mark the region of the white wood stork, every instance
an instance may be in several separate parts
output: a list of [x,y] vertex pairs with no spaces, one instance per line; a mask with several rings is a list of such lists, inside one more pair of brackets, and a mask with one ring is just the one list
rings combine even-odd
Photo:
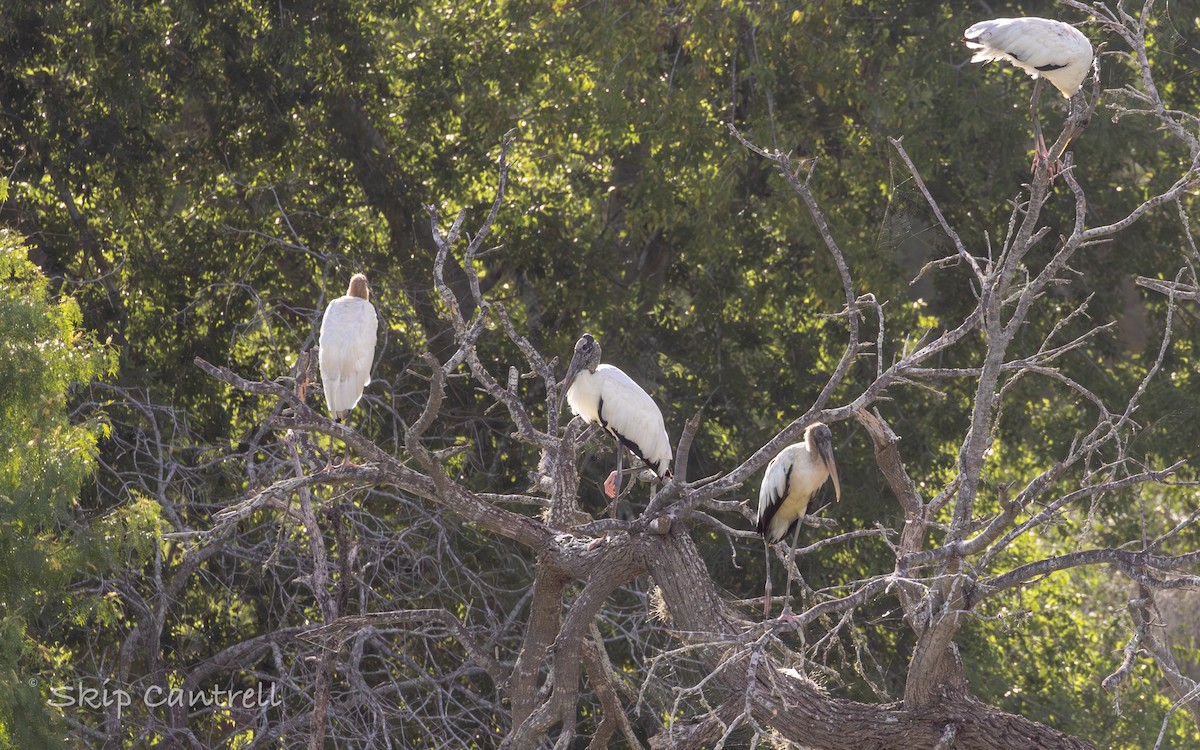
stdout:
[[[345,296],[332,300],[327,307],[323,316],[319,338],[319,362],[323,389],[331,415],[341,424],[360,399],[364,388],[369,382],[377,334],[377,319],[375,309],[369,301],[368,279],[362,274],[355,274],[351,279]],[[332,448],[326,469],[333,468]]]
[[1075,27],[1060,21],[1036,17],[994,19],[974,24],[965,31],[963,40],[967,47],[975,51],[971,59],[973,63],[1001,60],[1008,61],[1036,79],[1031,106],[1038,158],[1048,157],[1036,111],[1042,80],[1048,80],[1070,101],[1080,89],[1094,58],[1093,46],[1085,35]]
[[[785,447],[768,465],[760,489],[757,529],[767,546],[766,579],[764,599],[764,617],[769,616],[771,584],[769,569],[770,552],[769,546],[782,540],[792,530],[793,536],[789,554],[794,554],[802,520],[812,499],[827,480],[832,480],[836,499],[840,501],[840,484],[832,448],[832,433],[826,424],[818,422],[806,428],[804,442]],[[785,594],[785,614],[790,604],[791,566]]]
[[1035,17],[1002,18],[979,22],[969,27],[963,36],[966,46],[975,51],[972,63],[1005,60],[1020,68],[1033,78],[1045,78],[1069,99],[1079,90],[1093,59],[1093,49],[1087,37],[1075,27],[1060,21]]
[[616,499],[620,489],[622,469],[622,447],[644,462],[661,479],[670,478],[673,454],[661,412],[649,394],[620,369],[600,362],[602,348],[591,334],[586,333],[578,340],[562,386],[562,391],[573,412],[588,421],[599,425],[617,441],[617,469],[608,478],[604,485],[607,496]]

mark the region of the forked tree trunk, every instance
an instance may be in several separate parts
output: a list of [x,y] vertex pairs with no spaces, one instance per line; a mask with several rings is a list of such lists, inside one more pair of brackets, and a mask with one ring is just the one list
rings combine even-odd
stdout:
[[[691,748],[713,743],[724,730],[721,712],[738,714],[748,689],[753,688],[751,704],[755,719],[795,743],[821,750],[895,750],[899,748],[951,748],[963,750],[1083,750],[1094,746],[1057,730],[983,704],[967,693],[965,684],[956,684],[940,701],[931,702],[918,711],[907,711],[902,704],[868,704],[832,697],[815,684],[794,679],[775,679],[773,684],[761,673],[751,687],[748,656],[730,656],[729,645],[715,645],[702,653],[711,670],[722,666],[717,682],[728,705],[681,723],[678,739],[665,732],[654,740],[654,748]],[[677,523],[669,535],[645,538],[648,566],[670,612],[673,628],[680,632],[705,634],[714,641],[739,635],[750,624],[728,606],[719,595],[689,534]]]

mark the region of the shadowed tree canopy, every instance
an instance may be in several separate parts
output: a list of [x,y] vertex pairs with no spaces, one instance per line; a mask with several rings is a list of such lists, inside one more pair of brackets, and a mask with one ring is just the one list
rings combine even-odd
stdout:
[[[1200,384],[1195,193],[1200,172],[1200,4],[1044,2],[994,5],[871,0],[807,3],[461,3],[434,1],[102,3],[16,3],[0,17],[0,219],[14,248],[40,268],[86,342],[112,340],[116,366],[60,368],[53,386],[65,425],[21,438],[37,442],[106,420],[104,439],[74,452],[56,513],[12,505],[56,577],[52,585],[11,573],[29,560],[0,549],[7,591],[28,594],[16,624],[26,645],[0,664],[32,689],[0,693],[0,747],[66,746],[423,747],[744,747],[774,741],[805,747],[1190,747],[1198,740],[1200,561]],[[558,411],[560,383],[575,342],[584,331],[661,406],[677,457],[670,482],[633,485],[610,517],[601,486],[612,465],[612,441]],[[1039,102],[1047,141],[1060,138],[1066,170],[1030,169],[1032,81],[1009,65],[971,66],[961,33],[980,19],[1035,14],[1075,23],[1102,51],[1074,117],[1052,89]],[[831,426],[843,497],[804,525],[794,566],[781,544],[765,552],[751,513],[766,463],[816,420]],[[380,324],[370,382],[347,427],[325,414],[315,363],[321,313],[355,272],[367,273]],[[275,686],[276,706],[146,706],[145,689],[249,689]],[[129,707],[61,705],[54,687],[108,682],[139,697]],[[779,591],[791,565],[794,618],[761,618],[766,553]],[[0,455],[0,476],[28,476],[21,455]],[[330,453],[349,450],[358,465],[321,472]],[[34,391],[9,389],[14,410],[40,403]],[[17,285],[20,298],[47,305],[42,287]]]

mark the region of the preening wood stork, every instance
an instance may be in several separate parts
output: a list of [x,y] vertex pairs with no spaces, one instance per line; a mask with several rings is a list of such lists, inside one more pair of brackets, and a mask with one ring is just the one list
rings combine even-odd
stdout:
[[[790,530],[794,533],[789,554],[794,554],[801,523],[811,500],[827,480],[832,480],[836,499],[840,501],[840,484],[832,448],[832,433],[826,424],[818,422],[806,428],[804,442],[785,447],[768,465],[760,489],[757,529],[768,546],[782,540]],[[770,552],[768,548],[766,558],[766,580],[764,600],[764,617],[769,616],[771,584],[769,569]],[[791,575],[789,565],[788,587],[785,597],[785,613],[789,606]]]
[[[337,422],[341,423],[360,399],[364,388],[369,382],[377,334],[377,319],[375,309],[369,301],[368,279],[362,274],[356,274],[351,278],[346,295],[330,301],[323,316],[319,338],[319,364],[324,392],[330,412]],[[332,451],[327,469],[332,467]]]
[[965,31],[963,40],[967,47],[975,51],[971,59],[973,63],[1006,60],[1036,79],[1031,106],[1038,156],[1044,158],[1047,154],[1036,112],[1037,102],[1043,79],[1051,83],[1070,101],[1078,91],[1093,61],[1094,53],[1090,42],[1084,34],[1073,26],[1059,21],[1035,17],[995,19],[974,24]]
[[972,63],[1005,60],[1020,68],[1033,78],[1045,78],[1069,99],[1079,90],[1093,59],[1093,49],[1087,37],[1075,27],[1060,21],[1035,17],[993,19],[977,23],[969,27],[963,35],[966,46],[975,51]]
[[617,468],[605,483],[605,492],[611,498],[616,498],[620,490],[622,467],[622,448],[627,449],[641,460],[661,479],[670,478],[673,454],[661,412],[649,394],[620,369],[600,362],[602,348],[591,334],[586,333],[578,340],[562,386],[562,391],[573,412],[588,421],[599,425],[617,441]]

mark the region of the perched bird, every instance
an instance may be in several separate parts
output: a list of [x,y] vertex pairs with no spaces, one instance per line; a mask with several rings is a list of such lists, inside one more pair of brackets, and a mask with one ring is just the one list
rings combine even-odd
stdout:
[[1051,83],[1069,100],[1078,92],[1093,61],[1094,53],[1091,43],[1083,33],[1071,25],[1059,21],[1035,17],[996,19],[977,23],[966,29],[963,40],[967,47],[975,51],[970,61],[974,63],[998,60],[1005,60],[1020,68],[1036,80],[1031,105],[1036,141],[1035,146],[1040,159],[1048,156],[1036,113],[1036,106],[1043,78]]
[[[791,445],[783,449],[768,465],[761,485],[757,521],[757,529],[768,546],[782,540],[790,530],[793,534],[790,553],[794,553],[801,522],[812,499],[827,480],[832,479],[836,499],[840,501],[840,483],[833,454],[831,430],[824,423],[816,422],[806,429],[804,442]],[[770,554],[768,549],[764,609],[764,616],[769,615],[771,583],[769,571]],[[789,568],[788,590],[785,594],[785,603],[790,595],[791,574]]]
[[591,334],[585,333],[578,341],[561,389],[573,412],[588,421],[599,425],[617,441],[617,469],[608,478],[604,486],[607,497],[616,498],[620,490],[622,467],[622,448],[627,449],[641,460],[661,479],[670,478],[673,454],[661,412],[651,397],[623,371],[613,366],[600,363],[601,347]]
[[[360,399],[364,388],[371,380],[370,375],[377,335],[377,319],[375,309],[369,301],[369,289],[366,275],[356,274],[351,278],[346,295],[330,302],[323,316],[319,339],[319,363],[323,388],[330,413],[340,424]],[[333,466],[331,453],[328,468]]]
[[972,63],[1005,60],[1020,68],[1033,78],[1045,78],[1068,99],[1079,91],[1093,59],[1093,49],[1087,37],[1076,28],[1063,22],[1036,17],[1003,18],[979,22],[969,27],[963,36],[966,46],[975,51]]

